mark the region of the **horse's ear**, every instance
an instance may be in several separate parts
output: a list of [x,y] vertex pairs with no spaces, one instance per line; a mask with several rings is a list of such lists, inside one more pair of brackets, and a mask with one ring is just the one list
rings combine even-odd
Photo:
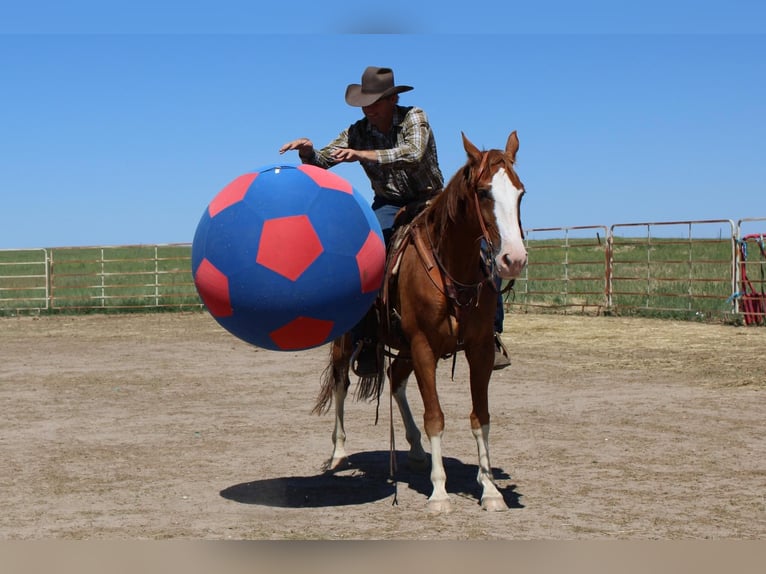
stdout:
[[471,142],[467,138],[463,132],[461,132],[463,143],[464,148],[467,154],[470,161],[474,164],[478,164],[481,160],[481,151]]
[[516,130],[514,130],[509,136],[506,145],[505,152],[510,158],[512,163],[515,163],[516,156],[519,146],[519,142]]

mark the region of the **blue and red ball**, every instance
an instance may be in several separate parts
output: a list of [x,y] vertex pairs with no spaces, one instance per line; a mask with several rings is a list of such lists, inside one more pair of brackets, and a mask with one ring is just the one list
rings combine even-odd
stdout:
[[237,337],[256,346],[281,351],[307,349],[321,345],[347,332],[361,319],[373,303],[381,285],[385,263],[385,247],[380,227],[369,205],[347,180],[331,172],[309,165],[276,165],[238,176],[214,197],[200,219],[192,245],[192,271],[196,288],[206,308],[221,326]]

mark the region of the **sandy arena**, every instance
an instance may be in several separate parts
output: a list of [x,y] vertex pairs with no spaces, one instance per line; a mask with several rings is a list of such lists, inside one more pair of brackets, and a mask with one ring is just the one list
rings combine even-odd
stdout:
[[[762,539],[766,534],[766,365],[764,328],[625,318],[508,314],[504,337],[512,353],[513,366],[494,374],[491,385],[491,454],[497,482],[511,510],[499,513],[482,512],[478,500],[476,447],[468,428],[467,364],[460,354],[452,382],[450,360],[439,365],[439,388],[447,423],[444,445],[448,485],[456,510],[446,515],[429,515],[424,508],[431,486],[427,474],[412,473],[403,461],[406,443],[398,414],[394,425],[399,464],[395,484],[389,481],[389,395],[377,405],[348,401],[346,421],[350,466],[334,475],[321,473],[322,464],[331,453],[332,415],[310,415],[329,348],[290,353],[260,350],[232,337],[205,313],[0,318],[0,451],[1,539],[368,539],[521,539],[525,540],[640,539]],[[421,421],[422,407],[414,379],[408,389],[416,420]]]

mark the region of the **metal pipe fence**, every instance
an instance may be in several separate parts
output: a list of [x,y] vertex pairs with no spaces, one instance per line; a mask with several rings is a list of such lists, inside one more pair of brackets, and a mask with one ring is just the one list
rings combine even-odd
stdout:
[[81,312],[99,310],[123,311],[157,309],[189,309],[202,307],[191,276],[190,264],[191,250],[189,244],[152,245],[96,247],[67,247],[36,250],[0,250],[0,312],[40,311],[59,312],[64,311]]
[[529,263],[523,274],[515,282],[513,293],[505,302],[508,308],[524,311],[545,309],[566,312],[627,314],[704,319],[743,319],[748,324],[766,324],[766,218],[748,218],[735,223],[727,219],[717,220],[630,223],[596,226],[527,229],[525,239],[529,252]]
[[[609,307],[619,306],[623,312],[631,310],[686,313],[701,317],[729,312],[731,307],[727,302],[735,287],[736,226],[731,220],[707,220],[613,225],[610,229],[610,266]],[[639,236],[631,237],[627,230],[640,230]]]
[[48,251],[44,249],[26,249],[24,250],[0,250],[0,310],[7,309],[21,310],[25,309],[40,310],[49,308],[50,294],[50,283],[48,259]]
[[[597,314],[643,314],[705,319],[718,318],[742,320],[748,324],[766,324],[766,218],[747,218],[734,223],[730,220],[677,221],[528,229],[524,231],[530,261],[506,301],[507,310],[573,312]],[[153,245],[74,247],[15,250],[0,250],[0,314],[69,312],[202,309],[203,305],[197,293],[191,274],[191,247],[190,243]]]
[[528,264],[521,277],[515,281],[513,300],[507,302],[508,306],[529,309],[577,309],[581,311],[603,312],[608,304],[608,228],[604,226],[581,226],[577,227],[537,228],[525,230],[525,242],[529,253]]

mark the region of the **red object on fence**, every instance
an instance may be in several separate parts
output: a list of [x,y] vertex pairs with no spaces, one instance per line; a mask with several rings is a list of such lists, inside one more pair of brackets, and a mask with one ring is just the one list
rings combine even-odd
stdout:
[[[764,234],[748,234],[739,240],[741,296],[742,308],[746,325],[766,323],[766,292],[764,289],[764,265],[766,265],[766,249],[764,246]],[[746,269],[747,265],[747,240],[754,240],[759,247],[761,255],[764,260],[761,267],[761,292],[759,293],[753,286],[747,275]]]

